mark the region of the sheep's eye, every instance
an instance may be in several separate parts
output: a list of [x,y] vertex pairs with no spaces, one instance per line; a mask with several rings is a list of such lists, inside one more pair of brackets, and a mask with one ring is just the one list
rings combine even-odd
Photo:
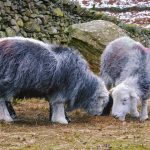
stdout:
[[127,101],[127,99],[123,99],[123,105],[125,105]]

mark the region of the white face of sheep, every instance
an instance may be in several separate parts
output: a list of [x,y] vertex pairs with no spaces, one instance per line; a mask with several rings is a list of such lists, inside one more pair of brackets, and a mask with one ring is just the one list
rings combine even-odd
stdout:
[[117,118],[122,121],[126,120],[125,119],[126,114],[131,112],[132,110],[134,114],[134,110],[136,113],[137,103],[139,98],[138,97],[134,90],[122,84],[121,84],[117,86],[111,90],[111,94],[113,98],[113,100],[112,115],[116,118]]

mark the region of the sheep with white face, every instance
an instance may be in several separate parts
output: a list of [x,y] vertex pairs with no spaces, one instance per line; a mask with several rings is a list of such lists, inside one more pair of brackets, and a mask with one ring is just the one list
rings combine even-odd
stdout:
[[[136,117],[140,116],[140,119],[142,121],[146,120],[148,118],[147,101],[150,97],[150,63],[150,48],[148,48],[144,47],[141,43],[137,42],[132,39],[128,37],[121,37],[109,43],[103,53],[101,57],[101,70],[100,77],[102,78],[110,92],[112,96],[113,100],[112,115],[121,120],[125,120],[125,117],[128,112],[132,115],[130,116]],[[139,116],[139,114],[137,110],[137,104],[139,100],[141,100],[142,106],[141,112]]]
[[138,102],[139,98],[135,91],[129,87],[123,84],[119,84],[119,85],[111,89],[111,91],[110,91],[113,98],[113,100],[112,115],[116,118],[120,118],[118,119],[124,121],[125,119],[126,114],[129,113],[130,113],[132,117],[139,117],[139,113],[137,109]]

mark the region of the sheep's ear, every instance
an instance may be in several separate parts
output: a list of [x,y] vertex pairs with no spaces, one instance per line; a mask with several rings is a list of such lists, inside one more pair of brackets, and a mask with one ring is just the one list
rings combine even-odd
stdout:
[[114,90],[114,88],[113,88],[109,90],[109,94],[112,95],[112,93]]

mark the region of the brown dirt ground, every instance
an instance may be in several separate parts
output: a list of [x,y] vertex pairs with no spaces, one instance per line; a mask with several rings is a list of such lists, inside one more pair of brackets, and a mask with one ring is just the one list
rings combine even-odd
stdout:
[[0,150],[12,150],[16,149],[21,150],[67,150],[123,150],[137,150],[150,149],[150,125],[149,127],[150,119],[142,123],[137,119],[127,117],[126,122],[122,122],[117,120],[110,116],[97,116],[93,117],[88,115],[80,110],[77,110],[68,114],[72,117],[72,121],[69,125],[51,124],[48,119],[49,113],[48,106],[48,102],[43,100],[32,99],[28,100],[18,101],[13,105],[17,113],[19,120],[13,123],[0,123]]

